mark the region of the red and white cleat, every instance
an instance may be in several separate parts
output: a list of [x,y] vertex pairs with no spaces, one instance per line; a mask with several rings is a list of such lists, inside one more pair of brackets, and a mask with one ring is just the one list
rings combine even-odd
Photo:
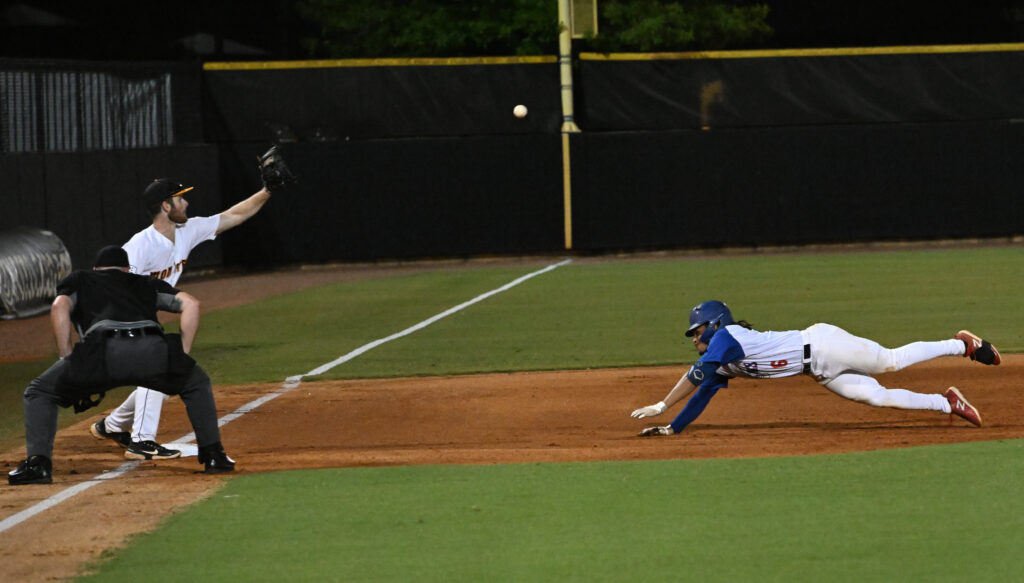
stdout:
[[999,365],[1001,361],[1000,355],[998,351],[992,344],[976,335],[966,330],[962,330],[956,334],[955,338],[964,342],[966,346],[966,351],[964,356],[986,365]]
[[980,414],[976,408],[968,402],[956,387],[950,387],[942,394],[948,401],[951,407],[951,414],[955,414],[963,418],[973,425],[980,427],[982,423]]

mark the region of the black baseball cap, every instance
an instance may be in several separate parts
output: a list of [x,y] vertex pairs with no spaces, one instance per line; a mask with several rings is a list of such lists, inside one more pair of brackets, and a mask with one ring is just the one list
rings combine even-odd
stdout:
[[182,184],[165,178],[155,180],[148,185],[144,191],[143,196],[144,203],[147,208],[154,207],[169,198],[180,196],[192,190],[195,187],[187,187]]
[[109,245],[100,249],[96,256],[94,264],[94,268],[107,267],[111,267],[130,268],[127,252],[122,247],[115,245]]

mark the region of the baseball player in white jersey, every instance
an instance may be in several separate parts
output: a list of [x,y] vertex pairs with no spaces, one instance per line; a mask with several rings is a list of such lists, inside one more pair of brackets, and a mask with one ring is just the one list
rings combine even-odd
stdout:
[[810,375],[829,390],[845,398],[875,406],[917,410],[931,410],[960,416],[975,426],[981,426],[981,415],[964,397],[956,387],[950,387],[941,394],[922,394],[903,389],[887,389],[870,375],[896,371],[937,357],[960,355],[988,365],[999,365],[1001,356],[993,345],[968,331],[960,331],[952,339],[929,342],[916,342],[894,349],[887,349],[875,342],[855,336],[836,326],[820,323],[803,330],[776,332],[758,332],[744,321],[735,322],[727,305],[719,301],[707,301],[692,309],[686,335],[692,338],[700,358],[661,402],[632,411],[632,418],[644,418],[658,415],[695,391],[697,391],[670,425],[645,428],[640,436],[672,435],[680,432],[702,413],[712,397],[734,377],[777,378],[802,374]]
[[[204,241],[213,240],[219,234],[244,222],[256,214],[270,198],[270,190],[264,188],[215,216],[188,218],[187,213],[188,202],[184,195],[193,189],[167,179],[158,179],[148,185],[143,195],[147,211],[152,215],[152,224],[132,237],[123,247],[128,253],[131,272],[161,279],[174,286],[180,277],[192,249]],[[179,457],[182,452],[162,447],[156,440],[162,407],[166,394],[138,386],[119,407],[91,427],[91,432],[95,437],[112,439],[126,448],[125,457],[131,459],[169,459]]]

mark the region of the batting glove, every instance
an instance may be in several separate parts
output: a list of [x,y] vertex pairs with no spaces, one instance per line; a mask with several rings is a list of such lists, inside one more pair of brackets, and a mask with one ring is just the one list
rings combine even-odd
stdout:
[[631,417],[636,418],[653,417],[662,414],[667,408],[665,403],[662,401],[656,404],[638,409],[632,412]]
[[639,433],[639,436],[644,437],[673,435],[674,431],[670,425],[665,426],[658,426],[646,428]]

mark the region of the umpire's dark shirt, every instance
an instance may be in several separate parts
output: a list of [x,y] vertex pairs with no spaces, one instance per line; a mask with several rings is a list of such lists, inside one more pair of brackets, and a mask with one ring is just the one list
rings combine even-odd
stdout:
[[116,269],[74,271],[57,284],[57,294],[69,296],[75,305],[71,313],[72,321],[80,331],[87,331],[96,323],[105,320],[120,322],[157,321],[158,306],[164,305],[168,298],[178,294],[178,290],[162,280],[129,273]]

